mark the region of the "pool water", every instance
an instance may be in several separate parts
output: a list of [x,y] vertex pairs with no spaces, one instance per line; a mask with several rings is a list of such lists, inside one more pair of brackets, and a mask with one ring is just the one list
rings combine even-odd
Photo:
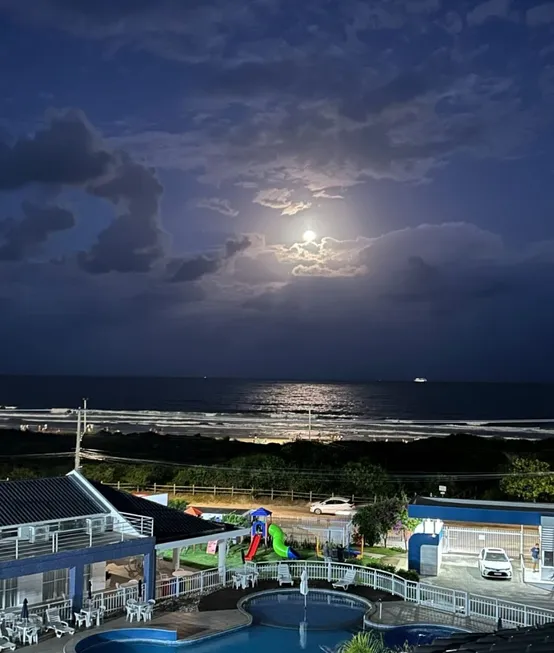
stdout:
[[410,646],[417,645],[431,644],[435,638],[446,638],[453,634],[467,631],[451,627],[435,625],[417,624],[396,627],[389,630],[383,631],[383,638],[386,645],[391,648],[400,648],[407,642]]
[[262,653],[321,653],[320,645],[334,649],[337,645],[351,637],[352,633],[345,631],[308,631],[305,636],[301,636],[299,630],[286,629],[263,626],[251,626],[229,634],[216,637],[193,644],[173,644],[154,641],[129,640],[125,641],[108,641],[86,649],[86,653],[221,653],[244,653],[258,651]]
[[[279,591],[265,592],[247,599],[242,607],[253,616],[253,625],[236,631],[193,643],[154,640],[155,631],[150,631],[151,641],[132,638],[139,636],[137,630],[123,629],[102,634],[81,640],[76,646],[77,653],[184,653],[241,653],[258,650],[262,653],[321,653],[321,647],[333,650],[340,644],[350,639],[354,633],[361,629],[363,616],[369,607],[368,603],[355,596],[317,590],[311,590],[306,598],[297,591]],[[407,641],[410,645],[430,643],[435,637],[445,637],[459,630],[442,626],[422,625],[409,625],[382,631],[385,644],[392,648],[402,647]],[[148,629],[143,635],[148,638]]]
[[364,615],[370,607],[368,603],[354,596],[315,590],[311,590],[306,598],[297,591],[279,592],[266,592],[243,603],[243,609],[252,615],[255,624],[285,628],[299,629],[301,623],[305,623],[308,630],[347,630],[361,626]]

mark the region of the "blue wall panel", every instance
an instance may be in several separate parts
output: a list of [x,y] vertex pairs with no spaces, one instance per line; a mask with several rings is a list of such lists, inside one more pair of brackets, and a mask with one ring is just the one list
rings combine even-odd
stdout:
[[443,536],[442,529],[440,533],[435,535],[426,533],[415,533],[411,535],[408,541],[408,569],[412,569],[421,574],[421,547],[425,545],[439,546]]
[[410,517],[421,519],[439,519],[445,522],[450,521],[474,523],[483,523],[540,526],[541,512],[521,511],[513,511],[497,509],[473,508],[463,508],[448,506],[419,505],[415,504],[408,506],[408,513]]

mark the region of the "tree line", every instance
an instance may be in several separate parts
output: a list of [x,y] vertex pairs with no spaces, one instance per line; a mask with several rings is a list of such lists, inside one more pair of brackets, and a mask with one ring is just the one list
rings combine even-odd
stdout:
[[[437,494],[439,485],[447,485],[447,496],[460,498],[515,499],[534,501],[554,501],[554,478],[550,471],[554,465],[554,448],[549,440],[536,441],[481,438],[464,434],[441,438],[430,438],[406,443],[397,441],[391,442],[342,441],[330,443],[304,441],[264,445],[227,439],[218,440],[198,437],[169,436],[155,433],[115,434],[100,433],[85,436],[84,447],[100,451],[107,456],[131,457],[138,459],[136,464],[85,462],[84,471],[90,477],[106,483],[128,483],[138,487],[155,484],[175,484],[180,486],[249,488],[302,493],[352,495],[363,497],[413,496],[417,494]],[[67,434],[48,435],[5,431],[3,452],[7,460],[0,465],[0,477],[13,479],[65,474],[73,467],[71,458],[42,458],[22,464],[17,455],[67,451],[74,442],[74,436]],[[160,460],[159,464],[140,464],[140,458]]]

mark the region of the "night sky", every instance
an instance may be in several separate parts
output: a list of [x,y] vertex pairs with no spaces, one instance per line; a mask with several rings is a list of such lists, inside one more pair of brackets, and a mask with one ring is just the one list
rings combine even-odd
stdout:
[[554,377],[554,3],[520,0],[155,0],[0,0],[0,373],[217,376],[336,379],[549,380]]

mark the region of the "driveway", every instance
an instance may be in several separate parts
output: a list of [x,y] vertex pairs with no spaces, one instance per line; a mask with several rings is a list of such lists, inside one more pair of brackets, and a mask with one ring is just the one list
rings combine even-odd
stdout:
[[441,587],[461,590],[470,593],[554,610],[554,593],[548,590],[544,590],[522,583],[519,567],[514,567],[514,576],[512,580],[496,579],[485,579],[481,577],[478,567],[477,556],[471,556],[448,554],[443,556],[441,569],[438,577],[422,577],[422,582]]

